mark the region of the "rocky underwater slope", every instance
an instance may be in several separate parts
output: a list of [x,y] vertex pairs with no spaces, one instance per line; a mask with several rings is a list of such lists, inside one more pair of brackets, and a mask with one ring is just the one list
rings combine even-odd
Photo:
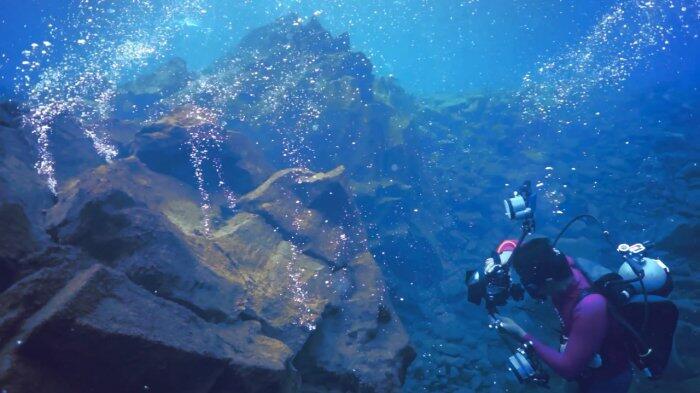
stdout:
[[[595,132],[582,121],[566,127],[522,119],[517,97],[505,94],[418,100],[405,93],[393,79],[375,77],[365,55],[351,51],[348,35],[333,37],[314,19],[306,21],[292,15],[249,33],[234,51],[201,74],[190,73],[182,60],[176,59],[122,87],[113,118],[103,124],[119,154],[106,164],[71,117],[57,118],[50,138],[59,188],[55,197],[34,170],[36,143],[21,123],[23,109],[4,103],[0,113],[0,252],[0,386],[10,392],[142,391],[177,392],[398,391],[501,391],[518,388],[505,369],[507,351],[486,324],[484,311],[465,302],[464,270],[478,266],[500,240],[518,230],[504,219],[500,200],[524,179],[542,180],[540,231],[553,236],[573,213],[599,214],[623,240],[657,240],[675,276],[682,317],[673,385],[661,381],[657,387],[681,391],[695,385],[700,350],[693,345],[699,331],[694,245],[700,226],[699,185],[696,102],[671,90],[626,97],[595,115]],[[606,252],[590,229],[575,227],[561,244],[565,253],[604,258]],[[537,305],[525,310],[512,306],[504,311],[523,321],[528,313],[549,322],[555,317]],[[666,112],[654,113],[643,102],[664,103]],[[529,328],[545,330],[533,321]]]
[[342,165],[317,174],[304,168],[276,168],[244,134],[230,130],[218,148],[217,168],[227,192],[211,192],[205,209],[199,205],[207,184],[199,188],[188,150],[192,134],[210,126],[198,106],[184,106],[140,130],[131,119],[114,119],[112,139],[121,152],[111,164],[102,162],[70,118],[59,119],[51,137],[60,191],[55,199],[34,172],[35,147],[30,135],[21,126],[18,108],[4,103],[1,114],[0,216],[4,225],[0,231],[0,267],[2,271],[0,385],[7,392],[147,391],[170,392],[266,392],[346,390],[396,392],[404,380],[406,369],[415,356],[404,327],[396,315],[379,268],[368,249],[365,231],[347,186]]

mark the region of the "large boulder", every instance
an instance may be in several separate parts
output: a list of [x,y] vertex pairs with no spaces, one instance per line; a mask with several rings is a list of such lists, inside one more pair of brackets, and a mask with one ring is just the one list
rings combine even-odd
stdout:
[[[263,178],[270,168],[241,134],[227,133],[235,142],[221,143],[221,169],[228,186],[238,195],[234,210],[229,208],[226,200],[212,197],[204,208],[198,183],[187,176],[188,158],[180,153],[194,127],[201,127],[175,115],[139,133],[131,150],[134,155],[96,168],[64,184],[56,204],[46,215],[50,235],[59,245],[80,250],[86,258],[100,264],[120,281],[127,280],[158,304],[166,302],[196,317],[195,331],[213,329],[222,340],[240,337],[255,341],[259,336],[275,345],[254,349],[253,359],[266,353],[278,360],[304,351],[307,361],[294,368],[288,363],[272,380],[267,368],[259,370],[252,366],[226,368],[209,391],[237,384],[246,375],[251,385],[240,391],[280,391],[298,388],[294,376],[316,375],[319,364],[325,375],[347,375],[366,391],[395,391],[400,387],[406,368],[414,356],[406,333],[394,312],[376,263],[368,252],[366,235],[351,197],[346,188],[341,167],[324,174],[301,169],[282,170]],[[172,344],[177,348],[161,356],[187,359],[192,350]],[[95,348],[111,343],[77,326]],[[318,378],[306,378],[306,386],[324,386]],[[322,337],[325,342],[322,351],[309,343]],[[372,365],[360,367],[367,355],[376,359]],[[110,312],[127,312],[122,308],[106,309],[103,316],[108,319]],[[239,326],[258,326],[250,334]],[[125,344],[124,354],[139,348]],[[244,175],[226,177],[227,169]],[[180,362],[163,372],[177,372]],[[160,154],[170,165],[159,165]],[[327,357],[336,350],[343,353],[334,358]],[[25,383],[20,372],[16,384]],[[128,369],[120,364],[109,367]],[[146,375],[135,379],[142,383]]]
[[[18,283],[2,295],[0,303],[3,307],[23,311],[16,314],[26,318],[2,318],[7,338],[0,352],[3,361],[0,367],[0,385],[8,391],[57,392],[93,391],[114,392],[144,390],[158,392],[220,392],[229,391],[252,392],[283,391],[294,386],[293,376],[285,364],[293,353],[281,343],[260,334],[260,324],[253,321],[241,322],[223,329],[209,325],[185,308],[157,297],[131,282],[126,276],[99,264],[80,270],[67,266],[37,272]],[[36,301],[45,302],[38,307]]]
[[[135,156],[153,171],[170,176],[193,186],[198,186],[193,160],[201,160],[201,179],[217,179],[200,185],[211,193],[216,193],[221,181],[239,195],[250,191],[270,176],[273,170],[258,148],[254,147],[250,139],[240,133],[217,128],[215,115],[203,108],[192,105],[188,105],[179,108],[165,117],[137,133],[130,148],[131,154]],[[195,155],[200,154],[198,150],[208,149],[210,154],[218,155],[213,163]]]

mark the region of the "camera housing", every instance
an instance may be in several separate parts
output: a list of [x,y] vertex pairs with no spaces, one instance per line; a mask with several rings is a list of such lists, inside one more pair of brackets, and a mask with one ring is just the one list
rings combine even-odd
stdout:
[[483,300],[488,310],[493,310],[497,306],[504,306],[509,298],[519,301],[524,298],[524,288],[519,284],[513,283],[507,266],[499,265],[495,269],[487,274],[483,274],[478,270],[472,270],[467,272],[465,279],[468,292],[468,301],[479,306]]

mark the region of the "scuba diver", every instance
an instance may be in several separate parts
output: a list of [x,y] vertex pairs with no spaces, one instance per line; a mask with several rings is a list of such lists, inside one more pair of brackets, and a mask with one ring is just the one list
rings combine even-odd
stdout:
[[[574,260],[555,249],[547,238],[533,238],[516,247],[516,241],[509,240],[502,243],[498,248],[501,263],[510,264],[518,274],[522,285],[531,297],[541,300],[550,297],[561,323],[562,343],[561,348],[554,348],[545,344],[523,329],[512,319],[500,316],[500,328],[524,343],[529,343],[537,356],[557,374],[569,380],[574,380],[578,383],[580,392],[628,392],[632,379],[632,371],[622,328],[619,323],[608,315],[608,301],[603,295],[591,292],[591,285],[580,270],[575,267]],[[493,257],[486,261],[485,271],[488,275],[497,267]]]
[[[547,364],[554,372],[568,380],[577,381],[581,393],[610,393],[627,392],[632,382],[632,363],[649,379],[660,379],[673,351],[673,338],[678,320],[678,308],[668,297],[673,287],[669,268],[659,259],[648,256],[647,251],[654,245],[650,242],[614,244],[609,233],[595,217],[584,213],[571,219],[551,242],[547,237],[534,236],[536,196],[532,191],[531,182],[526,181],[514,195],[503,202],[508,219],[521,222],[521,234],[518,240],[507,240],[501,243],[486,261],[483,269],[467,271],[465,278],[469,302],[478,305],[484,303],[491,322],[489,326],[497,329],[511,353],[508,359],[508,368],[519,382],[546,387],[550,377],[541,364]],[[525,293],[538,301],[550,298],[560,320],[561,346],[557,348],[546,345],[509,318],[500,315],[497,308],[505,305],[509,300],[522,301]],[[597,224],[607,242],[621,258],[621,264],[616,271],[587,259],[567,257],[555,246],[573,223],[584,219]],[[511,278],[511,269],[521,278],[519,284]],[[518,341],[513,348],[509,336]]]

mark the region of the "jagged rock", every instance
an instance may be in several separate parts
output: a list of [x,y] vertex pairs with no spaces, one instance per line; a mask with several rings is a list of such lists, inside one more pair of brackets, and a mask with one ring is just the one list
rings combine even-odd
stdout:
[[[214,127],[211,123],[212,119],[208,118],[203,109],[192,106],[185,106],[154,124],[145,128],[137,134],[131,147],[131,152],[153,171],[171,176],[189,184],[196,184],[195,172],[192,165],[193,143],[198,143],[192,140],[197,137],[194,133]],[[215,165],[207,165],[202,170],[202,177],[220,179],[234,191],[239,194],[248,192],[272,174],[272,170],[259,151],[253,147],[249,139],[238,132],[225,132],[223,144],[217,149],[221,153]],[[211,191],[216,190],[215,186],[208,184],[204,186]]]
[[[387,299],[383,299],[384,284],[374,261],[367,252],[363,229],[352,201],[342,181],[342,167],[324,174],[295,169],[279,171],[260,184],[255,183],[268,168],[241,135],[235,135],[244,143],[223,145],[232,164],[248,175],[230,179],[230,187],[236,191],[248,189],[251,183],[257,187],[239,199],[237,210],[226,212],[215,200],[205,209],[198,205],[200,195],[192,182],[177,177],[185,173],[186,158],[177,155],[177,147],[191,125],[181,120],[180,125],[148,128],[137,136],[132,156],[94,169],[66,184],[47,217],[52,238],[60,244],[79,248],[88,256],[118,271],[157,298],[183,306],[206,323],[218,323],[224,333],[243,321],[258,322],[262,334],[296,354],[317,331],[337,343],[344,342],[351,327],[339,330],[331,327],[324,331],[325,318],[348,319],[370,331],[352,357],[333,366],[333,372],[351,374],[365,351],[377,351],[377,363],[357,376],[366,390],[395,391],[411,358],[407,336]],[[371,296],[358,300],[354,294],[368,291],[382,297],[380,302],[370,302]],[[159,152],[166,157],[175,156],[170,166],[156,166]],[[311,371],[299,366],[298,373],[303,376]],[[330,314],[326,310],[342,310]],[[373,269],[371,274],[361,273]]]
[[[337,223],[332,210],[313,211],[314,225],[320,226],[289,227],[286,236],[251,209],[251,213],[240,213],[219,224],[205,237],[196,225],[202,219],[194,191],[149,170],[134,157],[115,164],[101,167],[87,176],[79,179],[67,189],[49,215],[52,235],[61,243],[80,247],[92,257],[123,271],[137,283],[158,295],[185,305],[207,320],[236,320],[240,315],[262,321],[267,333],[282,339],[293,348],[301,347],[309,333],[305,325],[314,325],[328,303],[338,304],[340,299],[355,282],[349,282],[345,270],[332,271],[338,266],[324,259],[318,260],[315,255],[352,257],[362,243],[341,250],[323,230],[338,234],[340,225],[349,223],[349,218]],[[333,175],[307,173],[299,187],[307,187],[308,205],[323,208],[346,209],[350,201]],[[286,213],[280,208],[280,217],[293,215],[295,207],[283,204],[280,199],[289,200],[290,192],[284,185],[274,184],[278,178],[274,177],[259,187],[265,190],[274,189],[277,194],[255,190],[250,194],[263,196],[267,203],[292,209]],[[308,239],[309,244],[319,247],[319,251],[307,253],[304,241],[296,239]],[[347,239],[361,235],[361,227],[352,227]],[[323,200],[332,196],[340,198],[333,204]],[[299,312],[309,315],[307,320],[299,321]],[[243,197],[242,209],[249,210]],[[300,209],[311,211],[302,203]]]
[[349,195],[340,181],[344,168],[339,167],[329,173],[316,173],[302,169],[288,169],[277,172],[255,190],[241,198],[240,203],[244,209],[248,209],[264,216],[289,237],[300,243],[304,252],[322,259],[334,269],[343,267],[366,246],[366,239],[358,218],[359,214],[352,206]]
[[[0,351],[3,361],[0,367],[0,386],[9,391],[55,392],[86,391],[118,392],[144,390],[159,392],[217,392],[230,391],[253,392],[282,391],[294,385],[293,376],[285,365],[293,353],[281,343],[259,334],[260,325],[251,321],[228,327],[225,334],[220,334],[217,327],[209,326],[187,309],[154,296],[134,284],[124,275],[96,263],[68,279],[65,267],[48,271],[39,271],[3,294],[0,302],[26,302],[27,294],[40,301],[51,289],[55,293],[43,306],[22,320]],[[37,297],[37,286],[44,296]],[[59,282],[65,282],[64,286],[55,286]]]
[[[317,331],[309,340],[294,364],[300,369],[309,371],[301,373],[303,382],[313,385],[323,386],[330,390],[339,389],[343,391],[374,392],[391,392],[400,389],[404,381],[406,369],[415,357],[415,352],[409,344],[408,337],[387,298],[381,273],[369,253],[364,253],[351,262],[349,267],[354,281],[365,285],[356,285],[352,294],[342,309],[328,309]],[[334,348],[333,352],[327,349]]]

